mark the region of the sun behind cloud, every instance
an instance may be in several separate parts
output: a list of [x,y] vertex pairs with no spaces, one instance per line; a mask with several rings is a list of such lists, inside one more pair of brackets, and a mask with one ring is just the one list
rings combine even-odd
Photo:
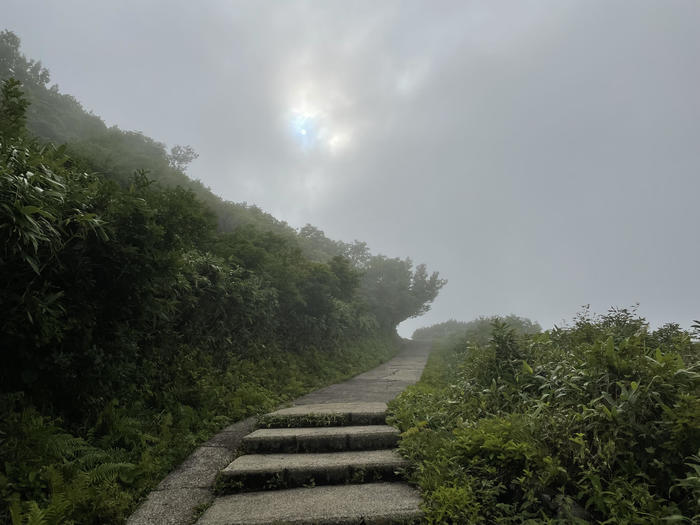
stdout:
[[332,96],[328,96],[326,91],[321,90],[312,85],[306,85],[298,90],[293,98],[286,119],[289,134],[292,140],[305,152],[318,151],[325,151],[336,154],[349,144],[351,135],[347,127],[337,120],[337,103],[339,99],[337,92]]

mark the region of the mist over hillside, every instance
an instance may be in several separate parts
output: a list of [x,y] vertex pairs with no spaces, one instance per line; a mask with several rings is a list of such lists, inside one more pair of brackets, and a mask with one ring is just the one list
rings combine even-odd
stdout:
[[[324,513],[326,483],[355,509],[362,523],[386,522],[372,484],[380,479],[411,500],[412,517],[424,523],[700,523],[700,282],[697,275],[700,178],[700,1],[542,0],[537,2],[380,0],[149,2],[4,0],[0,42],[0,525],[121,524],[150,502],[165,522],[205,521],[230,501],[222,492],[298,489]],[[284,455],[264,480],[227,477],[234,469],[207,460],[266,462],[240,441],[254,427],[284,426],[267,450],[308,456],[309,478],[289,472]],[[391,457],[374,471],[354,461],[340,477],[335,462],[343,452]],[[325,405],[290,418],[269,413],[313,398]],[[206,470],[209,482],[185,482],[191,501],[172,479]],[[318,471],[315,454],[328,454],[330,468]],[[361,427],[370,419],[383,449]]]
[[0,272],[0,347],[6,350],[0,374],[1,457],[0,522],[26,523],[46,518],[58,523],[121,523],[150,490],[197,445],[228,424],[385,362],[401,346],[395,327],[406,318],[426,312],[446,281],[420,263],[372,254],[365,243],[334,242],[310,224],[297,231],[256,207],[223,201],[183,172],[196,155],[189,146],[167,148],[143,134],[106,126],[97,116],[87,113],[74,98],[49,85],[50,72],[21,53],[19,37],[6,30],[0,34]]
[[63,4],[30,0],[8,0],[3,23],[21,37],[25,52],[48,66],[56,83],[111,125],[138,130],[169,146],[190,144],[200,154],[187,171],[226,200],[251,203],[297,229],[310,222],[335,240],[365,242],[376,252],[426,263],[450,281],[427,315],[400,326],[405,336],[423,324],[514,312],[536,319],[545,327],[559,325],[588,303],[596,312],[640,303],[640,313],[655,326],[674,321],[687,329],[697,316],[695,262],[699,257],[695,226],[699,222],[697,138],[700,134],[700,108],[697,103],[700,6],[695,2],[671,1],[661,8],[654,0],[525,3],[447,2],[442,6],[392,0],[324,3],[289,2],[273,8],[251,1],[164,4],[157,2],[106,5],[99,10],[84,0]]

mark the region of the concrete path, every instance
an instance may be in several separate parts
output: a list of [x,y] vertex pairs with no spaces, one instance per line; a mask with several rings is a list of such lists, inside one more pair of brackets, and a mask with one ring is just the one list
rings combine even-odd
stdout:
[[425,366],[430,349],[430,343],[407,341],[403,349],[396,357],[372,370],[359,375],[347,381],[329,386],[311,393],[295,401],[293,405],[319,404],[324,403],[377,402],[386,403],[398,395],[408,386],[418,381]]
[[[344,431],[335,426],[325,429],[299,429],[299,438],[293,429],[258,431],[245,440],[252,453],[278,452],[312,452],[345,451],[341,468],[337,459],[323,453],[320,465],[314,453],[264,458],[269,470],[254,467],[256,477],[251,477],[250,456],[237,464],[232,461],[241,447],[244,438],[255,429],[255,421],[251,418],[230,426],[199,448],[177,469],[164,479],[127,521],[128,525],[162,524],[167,525],[189,525],[194,521],[197,511],[213,502],[213,484],[221,471],[220,480],[232,479],[230,486],[238,490],[248,481],[255,480],[269,488],[293,487],[315,482],[330,460],[334,473],[322,483],[344,483],[371,474],[374,482],[388,480],[403,461],[392,451],[362,450],[391,447],[396,438],[382,423],[386,403],[419,379],[428,357],[429,345],[409,341],[395,358],[376,368],[346,381],[314,392],[295,401],[292,407],[273,413],[265,426],[298,426],[357,425]],[[197,523],[306,523],[305,516],[321,515],[314,523],[364,523],[364,514],[354,517],[353,512],[390,512],[390,516],[409,520],[415,513],[419,499],[415,491],[402,483],[379,482],[360,485],[336,485],[231,495],[218,498]],[[285,470],[284,486],[272,486],[281,482],[279,463],[293,461],[296,468]],[[256,509],[255,518],[248,521],[231,518],[231,511],[243,516],[251,508]],[[383,508],[376,499],[391,502],[391,508]],[[285,507],[283,501],[298,502],[294,507]],[[338,519],[337,512],[344,512],[345,519]],[[337,514],[325,516],[331,508]],[[342,409],[342,405],[354,407],[348,410]],[[295,414],[302,418],[294,423]],[[278,449],[265,451],[265,446]],[[331,503],[343,500],[343,505]]]

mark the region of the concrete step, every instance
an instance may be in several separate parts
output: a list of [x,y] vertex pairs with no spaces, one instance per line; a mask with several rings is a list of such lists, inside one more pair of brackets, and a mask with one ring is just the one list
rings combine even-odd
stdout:
[[293,525],[356,525],[360,524],[373,525],[387,525],[419,523],[422,515],[419,506],[421,501],[419,493],[405,483],[370,483],[368,484],[333,486],[293,489],[268,492],[259,492],[230,495],[217,498],[199,519],[196,525],[261,525],[266,524]]
[[371,402],[369,403],[332,403],[299,405],[279,410],[265,415],[260,418],[260,426],[269,428],[292,427],[310,427],[385,424],[387,404],[379,402]]
[[271,428],[257,430],[243,438],[242,443],[245,451],[249,453],[266,453],[327,452],[358,450],[370,450],[394,448],[398,442],[399,432],[396,428],[386,425],[371,425],[367,426],[292,428]]
[[366,482],[398,479],[400,470],[407,465],[407,461],[392,450],[376,450],[327,453],[270,454],[253,454],[241,456],[220,472],[216,487],[219,493],[228,493],[247,490],[291,488],[306,485],[322,485]]

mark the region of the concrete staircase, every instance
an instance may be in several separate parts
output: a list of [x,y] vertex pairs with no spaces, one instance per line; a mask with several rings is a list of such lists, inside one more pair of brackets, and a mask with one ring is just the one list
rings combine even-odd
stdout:
[[417,523],[421,520],[420,495],[416,490],[400,481],[400,473],[406,462],[393,450],[398,440],[398,430],[385,424],[386,403],[332,403],[301,405],[277,411],[260,419],[261,428],[243,438],[244,453],[220,472],[216,485],[217,492],[221,494],[196,522],[201,525],[315,524],[319,525],[374,524],[402,524]]

